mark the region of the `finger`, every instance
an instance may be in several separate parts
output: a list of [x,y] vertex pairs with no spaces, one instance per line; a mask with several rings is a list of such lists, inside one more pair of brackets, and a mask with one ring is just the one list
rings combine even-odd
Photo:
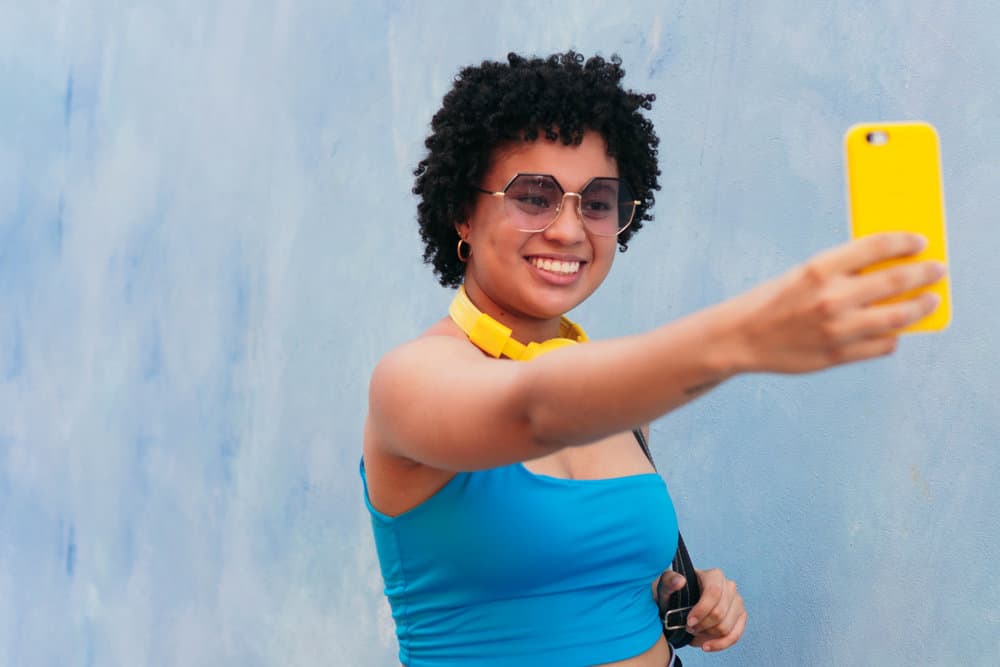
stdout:
[[828,353],[828,364],[836,365],[868,360],[892,354],[898,346],[898,337],[894,335],[886,335],[855,341],[839,347]]
[[[715,569],[701,572],[702,578],[701,584],[702,588],[701,596],[698,602],[691,610],[688,615],[687,628],[692,634],[706,627],[714,626],[718,621],[719,613],[716,609],[723,597],[725,580],[721,570]],[[706,626],[702,621],[712,615],[714,620]]]
[[686,586],[687,582],[686,578],[681,574],[674,572],[665,572],[661,577],[660,584],[663,595],[671,594],[682,589]]
[[687,581],[681,574],[670,571],[664,571],[660,576],[653,580],[652,585],[652,593],[654,600],[667,596],[681,589],[686,585]]
[[727,579],[723,585],[723,592],[718,601],[707,613],[700,614],[697,621],[692,625],[689,614],[688,631],[694,634],[707,634],[718,637],[727,634],[732,628],[737,615],[742,609],[741,599],[737,592],[735,582]]
[[701,643],[702,650],[709,652],[724,650],[735,644],[743,636],[748,618],[748,614],[744,611],[738,618],[732,630],[724,637],[712,639]]
[[947,272],[945,265],[939,262],[920,262],[892,267],[862,275],[853,280],[851,299],[854,305],[866,305],[933,284],[940,280]]
[[925,293],[914,298],[901,302],[878,306],[870,306],[855,312],[830,324],[830,330],[834,339],[846,342],[861,341],[897,332],[931,314],[940,303],[940,298],[935,293]]
[[854,273],[879,262],[891,259],[912,256],[922,251],[927,245],[926,237],[908,232],[890,232],[870,235],[826,251],[815,256],[811,263],[824,276],[847,273]]
[[711,611],[717,603],[722,593],[721,582],[725,580],[720,570],[714,569],[706,571],[697,571],[701,592],[699,600],[688,613],[687,626],[688,630],[694,634],[692,630],[700,621],[703,617]]
[[729,605],[724,617],[716,626],[710,629],[710,634],[717,636],[726,636],[731,633],[739,619],[745,613],[745,609],[742,597],[738,593],[736,584],[733,580],[728,582],[729,596]]
[[710,645],[715,644],[721,639],[729,637],[734,633],[740,632],[741,634],[742,630],[739,626],[741,621],[745,624],[746,611],[741,605],[733,616],[732,621],[729,625],[728,631],[720,633],[714,632],[704,632],[694,635],[690,643],[694,646],[698,647],[702,647],[706,644]]

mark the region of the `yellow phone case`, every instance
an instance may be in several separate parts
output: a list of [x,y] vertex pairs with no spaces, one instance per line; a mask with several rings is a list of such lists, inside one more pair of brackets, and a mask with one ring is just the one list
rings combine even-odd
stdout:
[[[848,191],[852,237],[858,237],[887,231],[913,231],[928,238],[928,246],[918,256],[877,265],[874,269],[909,261],[936,260],[947,264],[944,204],[937,133],[933,126],[924,122],[900,122],[896,123],[867,123],[852,126],[845,135]],[[932,291],[940,297],[940,304],[933,313],[904,329],[900,333],[940,331],[950,324],[952,314],[949,277],[928,287],[891,300],[898,301],[923,291]]]

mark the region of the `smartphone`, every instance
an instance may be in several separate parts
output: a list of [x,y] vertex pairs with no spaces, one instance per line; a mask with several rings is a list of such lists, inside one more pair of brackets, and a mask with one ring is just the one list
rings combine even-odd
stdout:
[[[944,203],[940,164],[938,135],[934,127],[926,122],[885,122],[856,124],[847,130],[845,137],[848,194],[851,232],[853,238],[889,231],[907,231],[919,233],[927,238],[928,246],[918,256],[882,263],[869,269],[874,270],[905,262],[936,260],[948,265]],[[941,331],[950,325],[952,312],[949,276],[932,285],[891,299],[886,302],[905,300],[925,291],[932,291],[940,297],[940,304],[931,314],[900,331],[904,333]]]

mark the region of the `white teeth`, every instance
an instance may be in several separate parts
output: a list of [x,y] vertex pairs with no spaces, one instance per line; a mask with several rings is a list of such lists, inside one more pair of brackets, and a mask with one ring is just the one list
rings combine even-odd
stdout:
[[563,274],[573,274],[579,271],[580,265],[580,261],[565,261],[553,260],[545,258],[531,258],[530,260],[533,265],[546,271]]

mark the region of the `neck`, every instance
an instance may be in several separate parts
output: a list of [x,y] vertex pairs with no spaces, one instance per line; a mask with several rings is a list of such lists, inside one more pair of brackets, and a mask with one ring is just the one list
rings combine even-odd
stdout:
[[463,286],[468,298],[477,309],[511,330],[511,336],[516,340],[526,344],[533,342],[541,342],[561,335],[561,328],[562,316],[557,316],[546,319],[532,318],[521,316],[493,300],[473,281],[467,281]]

